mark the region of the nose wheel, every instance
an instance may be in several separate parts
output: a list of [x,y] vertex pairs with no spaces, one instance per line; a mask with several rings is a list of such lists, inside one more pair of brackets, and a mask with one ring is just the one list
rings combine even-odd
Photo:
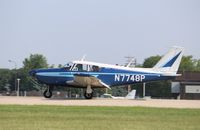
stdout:
[[46,98],[51,98],[52,96],[52,89],[53,87],[52,86],[48,86],[46,90],[43,92],[43,96]]

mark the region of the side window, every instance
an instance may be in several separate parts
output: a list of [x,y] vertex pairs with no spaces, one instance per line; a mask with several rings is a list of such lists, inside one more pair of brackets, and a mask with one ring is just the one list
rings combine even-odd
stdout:
[[100,68],[99,67],[94,65],[93,67],[92,65],[92,71],[95,72],[99,72]]
[[87,71],[88,67],[87,65],[81,64],[76,64],[73,69],[73,71]]
[[83,68],[83,71],[88,71],[88,65],[85,65],[84,63],[82,70]]
[[77,64],[78,71],[83,71],[83,65],[81,64]]
[[84,72],[88,71],[93,72],[99,72],[100,71],[100,67],[99,66],[84,64],[78,64],[74,65],[74,66],[72,70],[75,71],[79,71]]
[[73,71],[82,71],[82,67],[83,69],[82,64],[76,64],[73,69]]

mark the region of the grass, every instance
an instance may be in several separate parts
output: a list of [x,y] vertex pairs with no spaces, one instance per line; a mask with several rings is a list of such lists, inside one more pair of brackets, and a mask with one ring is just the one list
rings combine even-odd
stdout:
[[10,105],[0,105],[0,130],[134,130],[195,130],[200,130],[200,109],[177,109],[155,108],[133,107],[84,107],[52,106],[32,106]]

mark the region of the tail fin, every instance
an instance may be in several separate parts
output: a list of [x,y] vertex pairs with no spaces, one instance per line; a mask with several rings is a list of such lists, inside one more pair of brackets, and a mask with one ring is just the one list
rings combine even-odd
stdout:
[[164,55],[161,59],[153,68],[153,70],[162,72],[166,74],[176,75],[177,72],[182,58],[184,49],[183,47],[179,47],[175,46],[176,47],[173,47],[169,50],[167,54]]

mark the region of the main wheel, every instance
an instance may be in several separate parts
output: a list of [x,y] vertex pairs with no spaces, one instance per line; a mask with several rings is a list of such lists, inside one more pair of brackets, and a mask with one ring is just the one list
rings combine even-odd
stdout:
[[92,93],[86,93],[85,91],[84,96],[86,99],[92,99],[93,95],[93,91]]
[[46,89],[43,94],[45,98],[51,98],[52,96],[52,91],[50,89]]

